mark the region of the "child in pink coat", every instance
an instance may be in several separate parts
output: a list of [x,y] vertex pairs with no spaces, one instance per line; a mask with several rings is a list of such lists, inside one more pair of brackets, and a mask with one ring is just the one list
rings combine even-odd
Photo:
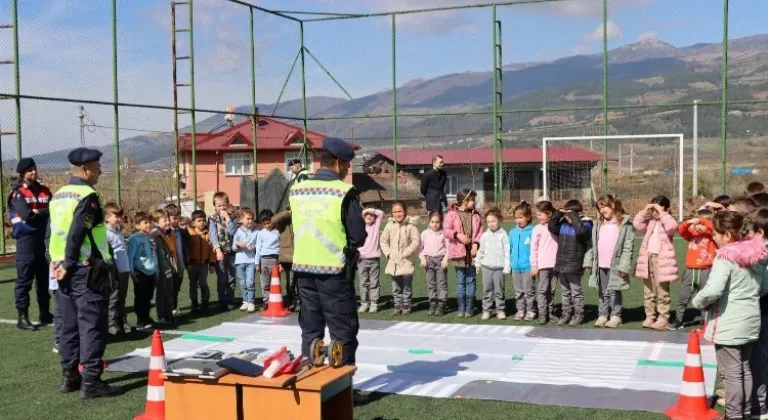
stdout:
[[483,231],[481,214],[475,210],[476,200],[476,192],[469,189],[463,189],[457,193],[457,203],[451,206],[446,215],[443,228],[444,235],[449,240],[448,249],[448,258],[454,265],[456,274],[458,311],[457,318],[474,316],[474,305],[476,286],[476,270],[473,262],[478,252],[480,238]]
[[538,284],[537,298],[538,308],[538,321],[540,325],[547,324],[549,320],[554,318],[553,303],[557,279],[554,272],[555,261],[558,248],[558,238],[548,230],[548,223],[556,210],[550,201],[541,201],[536,204],[536,215],[538,223],[533,230],[531,242],[531,274],[537,278]]
[[678,274],[677,261],[673,243],[673,239],[678,227],[677,221],[669,214],[670,200],[664,196],[656,196],[645,209],[637,214],[633,221],[633,225],[636,230],[644,234],[637,261],[635,277],[644,279],[644,303],[646,318],[642,324],[642,328],[650,328],[658,330],[666,330],[669,324],[670,304],[671,300],[669,292],[670,283],[677,280]]

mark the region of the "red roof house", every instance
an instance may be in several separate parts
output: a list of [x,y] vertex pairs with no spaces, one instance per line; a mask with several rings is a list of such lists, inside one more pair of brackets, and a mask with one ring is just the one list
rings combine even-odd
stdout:
[[[250,118],[232,127],[213,133],[196,133],[197,200],[201,202],[206,192],[213,191],[222,191],[228,194],[232,203],[239,206],[241,181],[243,176],[253,177],[253,126]],[[260,117],[257,129],[258,177],[263,177],[276,168],[288,173],[287,162],[292,159],[299,158],[303,142],[303,128],[274,118]],[[191,134],[186,133],[179,138],[179,145],[182,156],[182,174],[188,196],[192,196],[192,149]],[[321,147],[325,134],[307,130],[308,145],[313,149]],[[308,169],[312,171],[318,167],[318,163],[313,159]],[[351,183],[351,173],[346,181]]]

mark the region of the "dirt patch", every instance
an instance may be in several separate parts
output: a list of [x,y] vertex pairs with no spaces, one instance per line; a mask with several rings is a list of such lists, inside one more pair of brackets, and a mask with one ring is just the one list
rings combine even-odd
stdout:
[[665,83],[665,78],[662,76],[654,76],[656,77],[652,77],[643,79],[638,79],[637,82],[640,83],[647,84],[645,85],[651,86]]
[[696,89],[702,91],[714,91],[719,90],[717,86],[710,82],[692,82],[694,83],[689,83],[689,86],[694,89]]
[[570,123],[574,121],[574,116],[571,114],[558,114],[556,115],[547,115],[531,119],[528,123],[529,126],[549,125],[553,125]]

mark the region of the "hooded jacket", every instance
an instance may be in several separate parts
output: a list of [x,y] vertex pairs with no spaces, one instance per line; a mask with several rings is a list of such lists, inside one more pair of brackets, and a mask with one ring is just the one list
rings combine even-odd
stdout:
[[510,273],[510,248],[509,239],[506,232],[503,228],[499,228],[494,232],[489,229],[484,232],[480,239],[480,246],[476,257],[475,264],[477,268],[485,267],[495,269],[503,269],[504,273]]
[[382,252],[388,260],[385,270],[385,273],[391,276],[401,276],[412,275],[414,272],[414,266],[412,258],[420,249],[420,234],[415,224],[418,220],[418,217],[411,218],[406,216],[403,222],[398,223],[394,219],[390,218],[381,235],[380,243]]
[[718,249],[709,277],[704,287],[693,298],[692,305],[697,308],[706,310],[707,325],[704,338],[716,344],[734,346],[746,344],[757,340],[760,334],[761,320],[759,302],[760,297],[768,292],[768,276],[766,272],[766,261],[768,251],[762,238],[754,238],[749,240],[733,243]]
[[678,278],[678,267],[673,241],[674,236],[677,231],[678,225],[676,220],[668,213],[663,213],[659,220],[654,219],[646,212],[640,212],[635,217],[633,221],[633,225],[636,230],[644,234],[643,240],[638,255],[635,276],[644,279],[649,279],[649,259],[648,244],[651,236],[657,224],[661,224],[662,229],[665,233],[661,235],[661,249],[658,255],[658,278],[655,280],[660,283],[676,281]]
[[520,272],[527,272],[531,271],[531,252],[532,236],[534,228],[533,224],[529,224],[523,228],[516,226],[509,231],[510,265],[511,271]]
[[[612,257],[611,264],[610,275],[608,285],[608,290],[617,290],[624,291],[630,289],[629,278],[632,268],[632,261],[635,244],[635,231],[631,222],[631,216],[625,214],[622,219],[617,240]],[[591,271],[589,282],[591,287],[599,287],[598,242],[601,222],[598,222],[592,231],[592,246],[585,256],[585,266],[591,267]],[[621,276],[619,272],[627,274],[626,278]]]
[[556,272],[576,274],[582,273],[585,265],[584,256],[591,247],[591,238],[593,223],[591,219],[579,215],[575,215],[570,224],[565,218],[565,213],[558,210],[553,215],[549,222],[549,232],[558,236],[558,247],[555,264],[554,268]]

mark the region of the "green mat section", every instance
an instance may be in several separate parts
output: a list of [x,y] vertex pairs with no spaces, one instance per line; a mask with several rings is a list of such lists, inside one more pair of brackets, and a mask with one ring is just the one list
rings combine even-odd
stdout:
[[417,348],[413,349],[409,349],[408,351],[410,354],[421,355],[432,354],[433,352],[433,350],[429,349],[422,349]]
[[202,341],[219,342],[230,342],[236,339],[232,337],[225,337],[215,336],[196,334],[184,334],[179,338],[185,339]]
[[522,355],[513,355],[511,360],[520,361],[524,360],[524,356]]
[[[685,363],[680,361],[657,361],[641,359],[637,361],[637,366],[645,366],[666,367],[683,368],[685,365]],[[712,369],[716,369],[716,365],[712,364],[702,363],[703,368]]]

